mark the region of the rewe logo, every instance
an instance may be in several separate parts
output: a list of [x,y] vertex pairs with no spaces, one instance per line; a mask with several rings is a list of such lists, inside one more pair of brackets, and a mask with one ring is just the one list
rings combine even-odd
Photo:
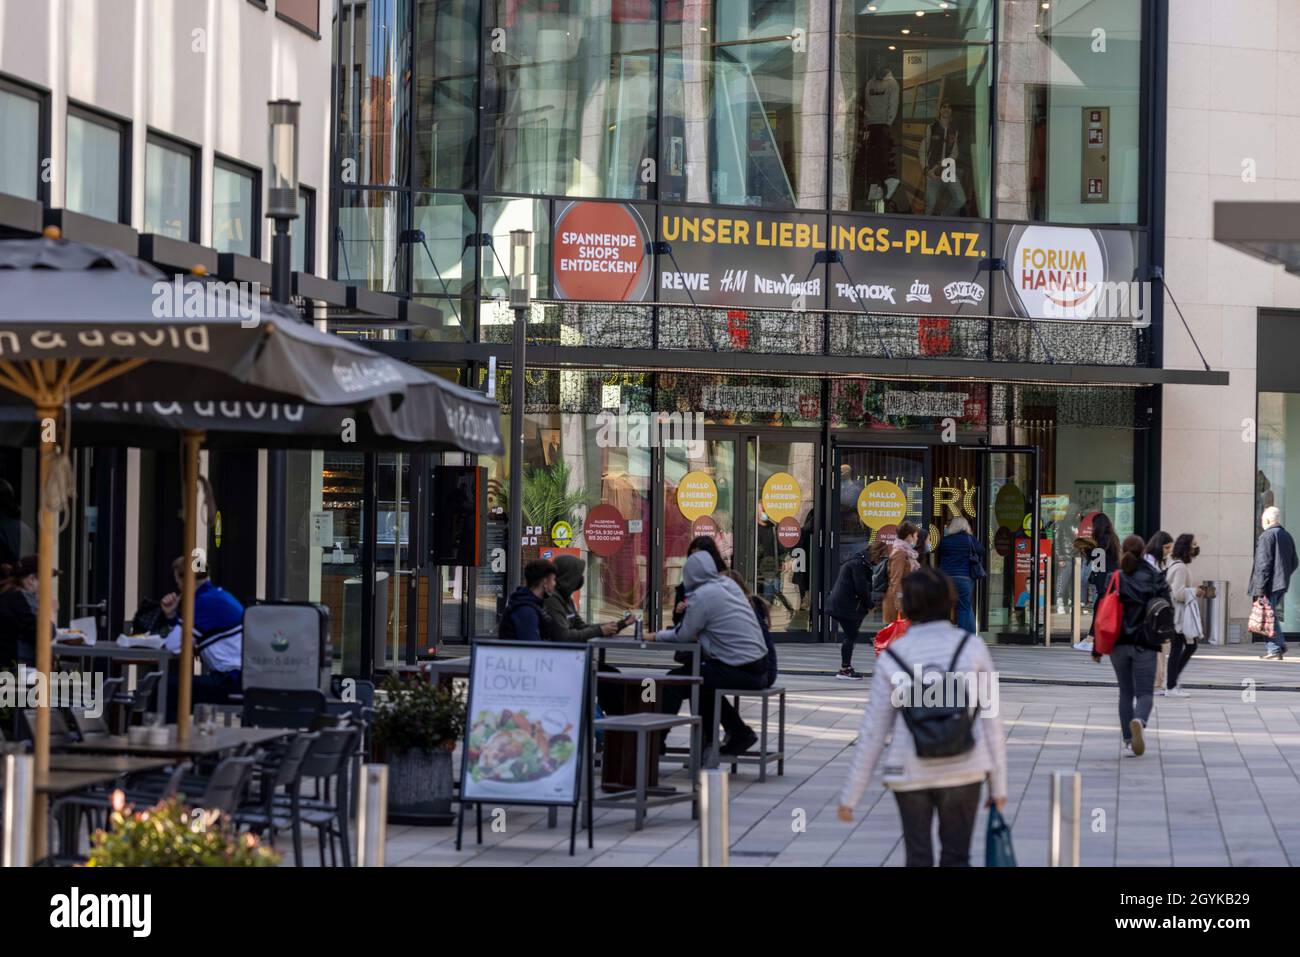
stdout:
[[982,302],[985,292],[984,288],[978,283],[971,281],[958,281],[947,284],[944,288],[945,297],[951,303],[957,303],[977,305]]
[[917,302],[932,303],[929,284],[915,280],[906,296],[906,302]]
[[73,886],[69,894],[56,894],[51,899],[50,927],[64,929],[95,928],[129,928],[136,938],[149,937],[151,932],[151,895],[146,893],[124,894],[81,894],[78,887]]

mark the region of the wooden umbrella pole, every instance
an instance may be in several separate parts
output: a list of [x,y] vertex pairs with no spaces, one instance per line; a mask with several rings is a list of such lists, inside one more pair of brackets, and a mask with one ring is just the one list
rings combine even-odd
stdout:
[[[53,561],[56,544],[57,515],[46,500],[44,492],[56,454],[56,442],[47,440],[47,431],[42,424],[46,419],[57,418],[59,407],[42,404],[36,408],[41,435],[39,458],[38,515],[38,602],[36,637],[36,666],[48,694],[52,691],[50,676],[52,661],[51,639],[54,621],[53,608]],[[44,778],[49,770],[50,709],[51,701],[47,701],[36,709],[34,752],[37,780]],[[34,803],[33,826],[34,860],[40,860],[48,854],[47,842],[48,798],[38,792]]]
[[195,599],[195,561],[196,563],[199,460],[200,447],[204,439],[204,432],[195,430],[188,430],[183,433],[184,465],[184,568],[181,609],[181,653],[179,665],[177,706],[178,737],[183,741],[189,732],[192,695],[193,661],[193,630]]

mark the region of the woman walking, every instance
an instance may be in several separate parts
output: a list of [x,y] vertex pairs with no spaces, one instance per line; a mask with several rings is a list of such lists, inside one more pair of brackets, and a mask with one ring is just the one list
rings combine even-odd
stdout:
[[[1173,547],[1173,538],[1166,531],[1156,531],[1147,542],[1143,554],[1144,560],[1163,575],[1167,566],[1168,559]],[[1170,643],[1166,642],[1157,650],[1156,669],[1154,683],[1154,694],[1163,697],[1166,693],[1166,670]]]
[[[1131,535],[1124,539],[1120,550],[1119,595],[1122,612],[1121,631],[1110,654],[1111,663],[1116,675],[1119,688],[1119,718],[1126,750],[1138,757],[1144,753],[1145,745],[1143,733],[1153,707],[1156,649],[1149,644],[1145,627],[1147,604],[1157,596],[1169,600],[1169,587],[1164,578],[1144,557],[1145,544],[1141,536]],[[1099,661],[1101,656],[1094,650],[1093,659]]]
[[873,597],[873,570],[872,553],[879,554],[880,539],[856,552],[841,565],[835,582],[827,599],[827,610],[842,631],[841,652],[841,668],[835,678],[842,680],[861,680],[865,676],[852,669],[852,656],[862,621],[875,605]]
[[979,707],[997,700],[997,676],[985,642],[951,624],[956,597],[955,586],[945,573],[926,566],[903,578],[901,608],[912,625],[876,662],[866,708],[846,780],[839,799],[838,817],[847,824],[853,821],[853,810],[869,784],[875,766],[883,751],[882,781],[895,795],[901,819],[908,867],[934,867],[931,833],[936,815],[941,846],[940,866],[969,866],[970,844],[985,779],[990,783],[986,806],[1006,807],[1007,763],[1002,726],[995,708],[977,714],[965,749],[944,757],[920,757],[902,709],[916,704],[911,689],[916,667],[935,662],[949,670],[940,679],[944,688],[965,688],[944,706]]
[[919,527],[909,521],[904,521],[897,527],[897,537],[892,544],[888,560],[888,588],[882,604],[884,624],[888,624],[896,619],[900,614],[902,581],[906,575],[916,570],[920,565],[917,550],[917,543],[919,539]]
[[1198,600],[1204,596],[1203,586],[1193,586],[1188,566],[1199,553],[1194,534],[1182,533],[1173,544],[1170,559],[1165,573],[1174,610],[1177,636],[1170,640],[1167,667],[1167,696],[1189,697],[1188,692],[1177,685],[1188,662],[1197,649],[1197,643],[1203,632]]
[[1080,541],[1083,545],[1084,559],[1091,569],[1088,580],[1094,591],[1093,614],[1087,637],[1088,645],[1082,650],[1090,650],[1094,634],[1096,606],[1103,594],[1110,577],[1119,567],[1119,541],[1109,517],[1104,513],[1099,513],[1093,518],[1091,538],[1081,537]]
[[974,632],[976,627],[973,605],[974,581],[985,576],[983,561],[987,550],[972,533],[966,518],[958,516],[951,520],[937,549],[938,567],[952,578],[956,589],[956,625],[965,631]]

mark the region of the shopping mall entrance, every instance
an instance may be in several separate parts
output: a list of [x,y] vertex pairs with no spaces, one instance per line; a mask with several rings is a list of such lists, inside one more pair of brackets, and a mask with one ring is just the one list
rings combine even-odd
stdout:
[[[826,559],[826,581],[833,581],[842,562],[878,538],[893,541],[898,525],[907,520],[921,529],[922,561],[932,556],[951,521],[962,517],[986,548],[985,577],[975,583],[975,615],[980,632],[986,639],[1010,643],[1041,643],[1053,543],[1045,534],[1038,484],[1040,451],[1036,446],[998,447],[960,445],[842,444],[834,447],[832,500],[835,504]],[[864,622],[864,632],[873,632],[883,624],[879,607]],[[1031,542],[1039,542],[1037,569],[1033,567]],[[827,631],[838,629],[828,620]]]

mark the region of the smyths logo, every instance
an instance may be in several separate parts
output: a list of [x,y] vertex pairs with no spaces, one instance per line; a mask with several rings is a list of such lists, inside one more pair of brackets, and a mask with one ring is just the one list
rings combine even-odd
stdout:
[[78,887],[73,886],[69,894],[56,894],[51,899],[50,927],[64,929],[94,928],[130,929],[134,937],[141,938],[151,936],[151,894],[81,894]]
[[957,303],[977,305],[982,302],[985,292],[984,288],[978,283],[971,281],[960,281],[947,284],[944,288],[944,295],[950,303],[959,304]]

